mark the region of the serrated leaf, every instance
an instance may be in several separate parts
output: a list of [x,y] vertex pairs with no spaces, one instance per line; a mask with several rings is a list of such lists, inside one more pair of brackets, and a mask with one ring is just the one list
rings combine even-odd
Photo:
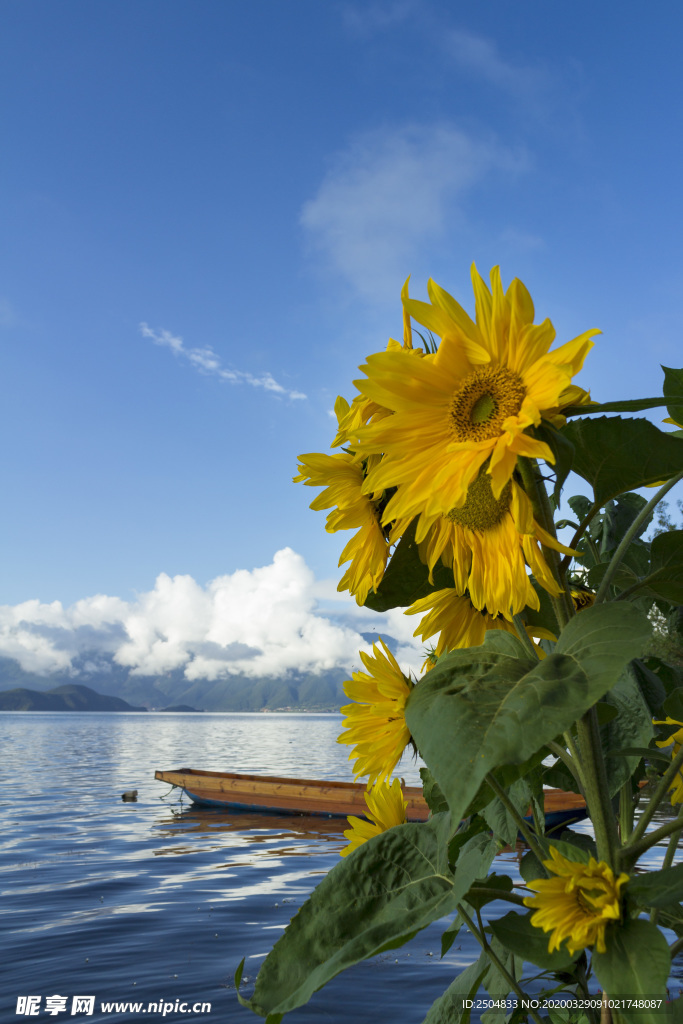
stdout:
[[681,426],[683,423],[683,369],[677,369],[661,366],[664,373],[664,381],[663,390],[669,415],[674,420]]
[[432,814],[448,811],[448,804],[433,776],[427,767],[422,766],[419,771],[423,786],[423,796]]
[[[481,910],[484,906],[500,897],[495,893],[503,894],[512,892],[514,882],[508,875],[500,875],[494,872],[485,878],[475,881],[465,898],[471,907]],[[477,891],[486,889],[493,891],[493,895],[489,892]]]
[[[592,966],[602,988],[613,998],[640,999],[666,999],[666,985],[670,968],[670,956],[668,944],[660,930],[654,925],[644,920],[636,919],[608,927],[605,938],[606,953],[593,952]],[[661,1010],[641,1008],[634,1010],[620,1007],[619,1014],[624,1020],[638,1024],[657,1024],[661,1019]]]
[[383,612],[396,607],[407,607],[416,600],[440,589],[450,588],[454,586],[453,572],[439,561],[434,569],[434,584],[429,584],[429,570],[419,557],[418,546],[415,541],[416,521],[413,521],[403,535],[396,547],[382,579],[376,592],[369,592],[364,606],[378,612]]
[[673,904],[680,903],[683,899],[683,863],[673,867],[637,876],[628,883],[628,891],[637,901],[647,906],[666,909]]
[[647,420],[616,417],[600,417],[596,419],[578,419],[567,424],[563,431],[575,448],[573,470],[589,482],[593,487],[596,501],[601,505],[620,494],[670,478],[683,469],[683,444],[680,439],[660,430]]
[[646,616],[628,603],[607,603],[585,608],[566,625],[558,640],[555,653],[570,655],[576,659],[597,689],[604,684],[604,689],[597,696],[602,697],[616,682],[626,664],[642,654],[651,634],[651,626]]
[[311,995],[348,966],[384,950],[399,946],[433,921],[455,910],[475,878],[486,874],[495,853],[496,845],[487,835],[476,836],[462,847],[455,872],[447,864],[448,815],[437,815],[426,823],[400,825],[369,840],[340,862],[327,875],[297,913],[264,962],[258,974],[252,998],[243,1003],[259,1015],[284,1014],[307,1002]]
[[455,826],[477,793],[488,772],[502,765],[521,764],[570,726],[574,720],[586,711],[613,681],[604,666],[596,681],[591,681],[573,657],[554,653],[527,671],[528,663],[480,648],[454,652],[444,657],[412,691],[406,706],[406,721],[417,746],[447,799]]
[[569,968],[578,954],[572,956],[564,946],[552,953],[548,953],[549,935],[531,923],[531,912],[523,914],[512,911],[503,917],[488,923],[487,927],[504,946],[518,956],[546,970],[564,970]]
[[646,586],[647,592],[675,604],[683,604],[683,530],[673,530],[657,535],[653,540],[651,546],[651,572],[642,582],[641,586]]
[[433,1004],[422,1024],[468,1024],[471,1016],[471,1010],[463,1005],[465,1000],[472,999],[478,990],[489,965],[488,955],[483,951],[478,960],[466,968],[448,987],[445,991]]
[[534,432],[535,436],[549,446],[555,456],[554,471],[556,479],[552,494],[555,507],[559,507],[562,489],[568,475],[572,468],[574,453],[574,447],[563,431],[557,430],[549,421],[544,421]]
[[610,796],[614,796],[631,775],[641,758],[639,754],[623,754],[624,749],[633,747],[646,748],[654,734],[651,713],[643,697],[634,673],[629,665],[622,674],[616,684],[606,695],[605,700],[617,709],[617,716],[600,729],[602,747],[607,757],[617,751],[622,751],[621,755],[609,758],[606,768]]

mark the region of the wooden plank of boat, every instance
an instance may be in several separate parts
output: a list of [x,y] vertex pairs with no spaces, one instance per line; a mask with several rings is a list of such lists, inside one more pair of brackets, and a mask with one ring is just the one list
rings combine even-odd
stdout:
[[[303,814],[345,817],[350,814],[365,816],[367,809],[364,797],[365,785],[361,783],[299,779],[197,770],[188,767],[174,770],[154,772],[156,779],[181,788],[194,802],[202,805],[264,811],[287,814]],[[567,818],[577,820],[585,815],[585,803],[579,795],[558,790],[545,790],[546,819],[550,818],[552,826]],[[403,791],[407,804],[406,815],[408,821],[426,821],[429,813],[421,788],[404,786]]]

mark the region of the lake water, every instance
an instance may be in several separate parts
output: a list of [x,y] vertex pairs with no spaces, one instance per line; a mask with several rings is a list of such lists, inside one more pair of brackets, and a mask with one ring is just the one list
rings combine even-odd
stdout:
[[[0,713],[0,804],[2,816],[0,855],[5,978],[0,995],[0,1022],[30,1018],[15,1015],[18,997],[41,996],[38,1020],[133,1021],[161,1019],[179,1022],[219,1021],[252,1024],[260,1019],[239,1006],[231,980],[238,963],[246,955],[245,978],[254,978],[265,954],[317,882],[338,860],[345,820],[281,817],[197,809],[154,778],[154,770],[183,767],[342,780],[351,779],[346,748],[336,743],[342,716],[318,714],[194,714]],[[285,1017],[287,1024],[390,1021],[394,1024],[420,1024],[429,1007],[460,970],[479,956],[472,939],[461,938],[442,961],[439,957],[443,921],[430,926],[406,946],[354,967],[318,993],[307,1006]],[[101,1002],[139,1002],[146,1011],[103,1012]],[[94,1012],[72,1014],[73,996],[95,996]],[[417,766],[408,759],[398,769],[408,784],[419,784]],[[497,859],[497,870],[516,875],[515,852]],[[211,1003],[211,1014],[175,1011],[182,1004]],[[65,1009],[47,1015],[45,997],[66,997]],[[137,788],[138,802],[123,803],[121,793]],[[162,1015],[163,1002],[175,1007]]]

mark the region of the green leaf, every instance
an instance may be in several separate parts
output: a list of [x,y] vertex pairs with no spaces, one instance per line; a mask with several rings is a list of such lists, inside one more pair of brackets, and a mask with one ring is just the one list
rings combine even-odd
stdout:
[[419,771],[423,786],[423,796],[432,814],[448,811],[448,804],[433,776],[427,767],[421,767]]
[[625,748],[612,751],[606,754],[606,757],[613,758],[624,756],[635,756],[639,759],[646,758],[651,761],[659,762],[670,765],[671,761],[671,756],[663,753],[662,751],[651,747],[627,747]]
[[[482,811],[482,815],[491,829],[495,837],[507,845],[512,845],[516,842],[519,829],[517,821],[499,798],[495,797]],[[507,790],[508,797],[522,818],[527,814],[531,800],[531,791],[525,779],[521,778],[514,783]]]
[[562,410],[564,416],[572,416],[612,412],[635,412],[667,405],[667,399],[663,396],[661,397],[626,400],[620,400],[588,406],[580,405],[568,407]]
[[[613,577],[612,584],[618,591],[622,591],[634,585],[639,584],[639,578],[631,569],[622,562]],[[596,563],[589,571],[586,578],[587,585],[594,590],[598,589],[609,566],[609,561]]]
[[606,603],[585,608],[567,624],[559,638],[555,653],[570,655],[576,659],[591,681],[591,687],[599,691],[596,699],[602,696],[615,684],[626,664],[642,653],[651,636],[651,625],[645,616],[630,604]]
[[660,430],[647,420],[616,417],[601,417],[595,420],[581,419],[568,423],[563,431],[575,448],[573,470],[593,485],[596,501],[602,505],[618,494],[671,478],[683,468],[683,444],[680,439]]
[[639,902],[648,906],[666,909],[672,904],[678,903],[683,900],[683,863],[673,867],[637,876],[628,883],[628,893]]
[[673,530],[657,535],[653,540],[651,546],[651,573],[642,581],[641,586],[646,586],[648,593],[661,598],[674,604],[683,604],[683,530]]
[[658,713],[667,696],[667,690],[657,674],[640,659],[634,659],[630,667],[635,677],[642,694],[653,716]]
[[579,954],[572,956],[564,946],[552,953],[548,953],[549,935],[531,923],[531,912],[522,914],[512,911],[501,918],[489,922],[487,927],[504,946],[518,956],[546,970],[565,970],[570,966]]
[[601,727],[600,731],[603,750],[607,756],[617,751],[623,751],[620,755],[609,759],[606,766],[609,791],[609,796],[614,796],[631,776],[641,758],[639,754],[623,754],[624,748],[638,747],[647,748],[654,734],[651,713],[643,697],[634,673],[629,664],[614,687],[607,693],[605,700],[618,710],[617,717]]
[[374,837],[338,863],[322,881],[301,908],[265,960],[258,975],[253,996],[245,1005],[262,1016],[286,1013],[306,1003],[313,993],[350,965],[403,943],[433,921],[452,912],[471,886],[474,879],[486,875],[497,846],[487,835],[476,836],[462,847],[455,872],[450,869],[447,859],[448,815],[437,815],[424,824],[404,824]]
[[445,991],[433,1004],[422,1024],[468,1024],[471,1016],[471,1009],[463,1006],[463,1001],[474,998],[488,969],[489,961],[487,954],[482,952],[478,960],[466,968],[448,987]]
[[[615,550],[625,534],[646,505],[648,500],[636,492],[625,492],[615,499],[606,503],[604,511],[594,523],[593,531],[596,540],[599,544],[601,558],[605,558]],[[647,529],[653,518],[653,512],[639,526],[636,538],[640,537]]]
[[669,416],[676,421],[679,425],[683,425],[683,369],[676,369],[662,366],[664,373],[664,382],[663,391],[667,400],[666,403]]
[[[513,881],[508,875],[499,875],[494,872],[485,878],[476,880],[468,892],[465,898],[469,905],[475,909],[479,909],[498,898],[495,892],[503,894],[512,892],[513,886]],[[492,890],[493,894],[484,892],[481,890]]]
[[443,958],[450,949],[464,924],[463,920],[458,913],[454,919],[446,930],[442,935],[441,940],[441,958]]
[[574,446],[562,431],[557,430],[549,421],[543,421],[541,425],[534,430],[534,436],[549,445],[555,457],[554,472],[556,477],[552,495],[555,507],[559,507],[562,489],[566,479],[572,467],[574,455]]
[[[605,938],[606,953],[594,951],[592,959],[593,969],[604,991],[613,998],[650,999],[666,999],[666,988],[670,967],[670,955],[667,942],[660,930],[654,925],[644,920],[636,919],[608,927]],[[619,1008],[619,1016],[636,1024],[656,1024],[662,1020],[661,1010]]]
[[407,607],[416,600],[440,589],[450,588],[454,586],[453,572],[439,561],[434,570],[434,586],[428,582],[429,569],[419,558],[418,546],[415,541],[416,521],[413,521],[403,535],[396,547],[387,568],[376,592],[369,592],[364,606],[378,612],[383,612],[396,607]]

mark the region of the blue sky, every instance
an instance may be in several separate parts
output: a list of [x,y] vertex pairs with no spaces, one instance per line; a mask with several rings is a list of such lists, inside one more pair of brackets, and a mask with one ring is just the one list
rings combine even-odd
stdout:
[[678,3],[604,5],[492,2],[283,0],[99,0],[15,0],[0,7],[0,89],[2,114],[0,318],[3,421],[0,604],[25,607],[11,621],[30,621],[24,602],[70,607],[97,594],[139,605],[160,575],[190,577],[202,588],[212,580],[273,565],[276,551],[296,551],[311,600],[334,592],[343,537],[326,535],[323,516],[307,509],[315,491],[291,483],[298,453],[327,450],[332,434],[331,407],[338,392],[349,396],[358,363],[401,331],[400,287],[408,275],[417,298],[431,275],[471,309],[470,263],[524,280],[534,297],[538,318],[551,317],[560,343],[593,326],[604,331],[579,381],[601,399],[661,394],[660,364],[681,365],[681,218],[680,47],[683,13]]

